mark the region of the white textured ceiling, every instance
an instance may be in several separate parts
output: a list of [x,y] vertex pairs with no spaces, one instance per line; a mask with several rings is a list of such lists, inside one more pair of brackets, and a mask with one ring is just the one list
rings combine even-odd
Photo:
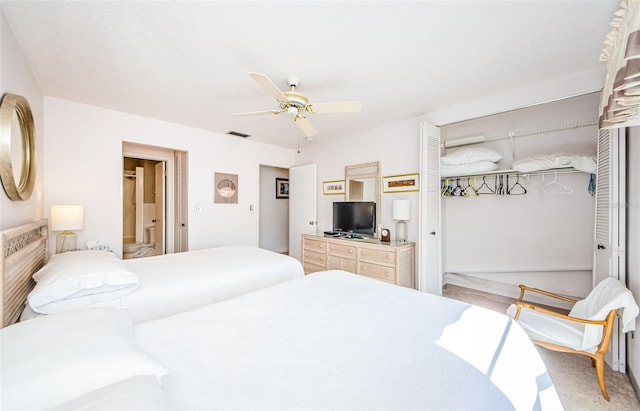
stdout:
[[223,133],[232,130],[250,134],[252,140],[292,147],[304,143],[304,136],[288,115],[233,118],[230,113],[275,109],[278,104],[246,74],[252,71],[266,74],[283,90],[287,90],[285,77],[297,74],[301,81],[298,91],[307,95],[312,102],[361,100],[361,114],[310,114],[310,118],[319,133],[316,141],[327,140],[425,114],[517,88],[603,67],[598,58],[614,12],[618,5],[618,0],[580,1],[439,1],[385,2],[299,1],[295,2],[189,1],[56,1],[2,0],[1,6],[30,63],[43,94]]

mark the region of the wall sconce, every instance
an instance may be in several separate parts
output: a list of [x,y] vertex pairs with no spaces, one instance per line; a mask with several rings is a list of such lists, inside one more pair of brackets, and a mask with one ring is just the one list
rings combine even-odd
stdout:
[[407,228],[406,223],[410,218],[410,200],[393,200],[392,211],[392,217],[396,222],[396,242],[403,243],[407,241]]
[[70,230],[83,230],[84,211],[82,206],[70,205],[61,205],[57,206],[51,206],[50,211],[51,231],[62,231],[57,235],[56,242],[56,254],[77,250],[77,239],[76,234]]

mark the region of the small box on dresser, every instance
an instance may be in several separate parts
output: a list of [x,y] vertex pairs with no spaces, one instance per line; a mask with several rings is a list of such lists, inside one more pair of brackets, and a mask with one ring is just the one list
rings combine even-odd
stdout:
[[402,286],[414,288],[415,268],[415,243],[385,243],[375,240],[360,240],[331,238],[320,235],[302,234],[302,262],[306,275],[321,270],[339,269]]

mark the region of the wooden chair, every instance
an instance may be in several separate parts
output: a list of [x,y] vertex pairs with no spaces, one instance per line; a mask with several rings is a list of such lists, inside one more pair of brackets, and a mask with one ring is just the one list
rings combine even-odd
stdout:
[[[584,300],[578,300],[535,288],[519,285],[521,291],[517,302],[508,309],[508,313],[524,328],[534,344],[556,351],[583,355],[591,358],[592,364],[596,369],[597,378],[604,398],[609,401],[604,379],[604,356],[609,346],[614,326],[614,320],[618,309],[624,308],[633,319],[628,325],[634,329],[638,308],[629,290],[618,281],[612,278],[604,280],[594,288]],[[574,304],[568,315],[528,303],[523,301],[525,291],[536,293]],[[575,313],[586,314],[578,316]]]

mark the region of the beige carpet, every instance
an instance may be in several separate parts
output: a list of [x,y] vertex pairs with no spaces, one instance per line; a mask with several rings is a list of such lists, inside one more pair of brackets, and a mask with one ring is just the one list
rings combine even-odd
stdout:
[[[589,358],[583,356],[551,351],[541,347],[536,347],[547,367],[565,410],[612,410],[623,411],[640,410],[640,403],[627,375],[612,371],[607,365],[605,371],[605,382],[610,399],[609,403],[603,398],[599,387],[594,369]],[[443,292],[444,296],[463,301],[504,313],[513,300],[506,297],[498,296],[457,286],[445,285]]]

